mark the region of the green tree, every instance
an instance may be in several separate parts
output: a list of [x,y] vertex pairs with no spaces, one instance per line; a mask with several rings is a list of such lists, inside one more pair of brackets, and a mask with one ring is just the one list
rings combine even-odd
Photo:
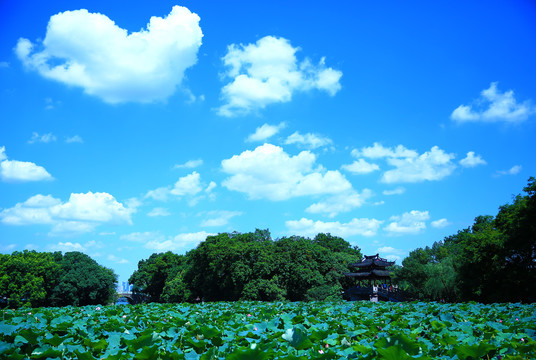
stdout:
[[191,296],[191,292],[188,286],[184,280],[184,276],[185,270],[183,270],[178,273],[172,278],[168,278],[163,289],[160,299],[162,302],[169,303],[185,302],[190,300]]
[[494,220],[492,216],[478,216],[470,229],[459,234],[457,241],[460,251],[457,257],[457,278],[461,300],[467,301],[472,300],[483,302],[494,302],[501,301],[505,294],[502,294],[502,278],[504,267],[504,235],[494,227]]
[[[236,232],[230,233],[222,233],[214,236],[210,236],[189,254],[189,266],[185,278],[190,287],[194,298],[200,297],[212,301],[220,300],[233,301],[241,299],[258,300],[269,298],[276,301],[283,292],[279,286],[275,271],[275,266],[273,258],[273,242],[268,230],[258,230],[254,232],[241,234]],[[263,285],[268,286],[265,291],[259,289]]]
[[0,255],[0,295],[9,298],[9,307],[18,307],[25,304],[35,307],[47,305],[47,300],[52,288],[57,282],[60,271],[60,267],[54,260],[53,254],[26,250],[22,252],[15,252],[11,254]]
[[424,294],[428,299],[439,300],[443,300],[451,302],[458,300],[457,289],[457,279],[452,257],[447,257],[438,262],[426,264],[424,269],[427,274],[427,279],[424,285]]
[[117,275],[110,269],[100,265],[93,259],[87,255],[80,252],[68,252],[63,255],[59,261],[61,268],[61,275],[57,284],[52,291],[50,300],[52,305],[61,306],[71,305],[78,306],[105,304],[110,303],[115,298],[117,279]]
[[[134,291],[138,291],[150,296],[150,301],[157,302],[168,301],[161,298],[167,281],[173,280],[186,266],[186,256],[182,255],[178,255],[169,251],[165,253],[154,253],[146,260],[139,261],[137,270],[129,277],[129,282],[134,285]],[[167,291],[166,299],[170,299],[174,297],[172,290],[178,285],[178,280],[176,280],[174,286]]]
[[312,240],[307,238],[296,236],[282,238],[275,242],[275,256],[279,277],[287,293],[287,299],[293,301],[316,300],[333,300],[342,298],[342,289],[350,286],[352,282],[342,274],[350,270],[348,265],[362,257],[360,250],[339,237],[328,234],[319,234]]
[[398,283],[405,284],[404,290],[409,292],[420,298],[425,298],[425,283],[429,280],[429,276],[426,267],[432,260],[431,252],[429,247],[424,248],[426,249],[419,248],[412,251],[409,254],[402,262],[402,267],[395,269],[395,278]]
[[504,257],[505,267],[503,275],[503,294],[510,294],[506,301],[521,301],[532,302],[536,301],[536,295],[534,295],[534,285],[536,282],[536,181],[534,177],[528,179],[528,185],[523,189],[527,195],[524,196],[520,195],[516,196],[512,204],[508,204],[501,206],[495,220],[496,228],[504,234]]

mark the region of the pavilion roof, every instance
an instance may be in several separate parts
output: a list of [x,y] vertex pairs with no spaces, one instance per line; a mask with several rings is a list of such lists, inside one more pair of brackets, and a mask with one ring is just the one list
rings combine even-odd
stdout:
[[391,271],[387,270],[382,270],[374,269],[370,271],[359,272],[355,273],[344,273],[344,275],[351,277],[363,279],[384,278],[389,278],[390,276]]
[[352,263],[348,265],[359,268],[366,267],[374,266],[379,267],[383,267],[392,266],[395,262],[393,261],[391,262],[379,257],[379,253],[375,255],[369,256],[365,256],[363,260],[361,262],[357,263]]

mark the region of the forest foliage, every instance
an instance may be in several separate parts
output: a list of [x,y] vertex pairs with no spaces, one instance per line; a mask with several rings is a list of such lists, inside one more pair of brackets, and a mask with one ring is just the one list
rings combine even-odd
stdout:
[[[329,300],[341,299],[343,290],[352,285],[352,281],[344,276],[344,272],[353,271],[347,265],[363,258],[360,250],[341,238],[328,234],[319,234],[312,239],[294,236],[273,240],[268,230],[258,230],[250,233],[223,233],[209,237],[195,249],[181,256],[170,252],[152,255],[149,259],[140,261],[138,267],[130,279],[136,290],[149,294],[154,302],[262,300],[267,301],[285,300],[294,301]],[[477,216],[473,225],[441,240],[429,247],[414,249],[403,261],[401,266],[394,266],[393,279],[400,287],[419,299],[451,302],[476,301],[485,303],[500,302],[534,302],[536,278],[536,181],[531,177],[524,189],[525,194],[516,196],[512,203],[501,206],[496,216]]]
[[[344,290],[353,285],[353,281],[342,273],[354,270],[348,267],[363,257],[360,249],[340,237],[322,233],[312,238],[294,236],[272,239],[269,230],[257,230],[247,233],[222,233],[208,237],[194,249],[184,254],[156,253],[141,261],[129,280],[135,291],[147,294],[152,302],[236,301],[241,300],[270,301],[299,301],[340,300]],[[428,247],[415,249],[403,260],[402,266],[394,265],[393,280],[402,288],[420,299],[453,302],[477,301],[482,303],[503,302],[535,302],[536,266],[536,181],[532,176],[524,190],[525,194],[516,196],[511,203],[501,206],[496,216],[477,216],[473,225],[441,240]],[[51,253],[26,251],[0,255],[0,305],[14,307],[29,305],[33,307],[48,306],[79,306],[111,303],[116,295],[117,276],[112,270],[102,266],[87,255],[79,252]]]
[[532,176],[524,190],[525,194],[516,196],[511,203],[501,206],[496,216],[477,216],[473,225],[427,247],[415,249],[402,262],[403,267],[397,267],[395,273],[396,279],[404,288],[425,300],[443,300],[452,302],[465,301],[476,301],[485,303],[502,302],[536,302],[536,181]]
[[15,307],[26,305],[34,307],[49,306],[79,306],[110,303],[115,298],[117,277],[113,271],[100,265],[89,256],[80,252],[53,253],[30,251],[26,250],[22,252],[15,252],[11,254],[0,254],[0,297],[4,306]]
[[348,264],[362,258],[360,250],[341,238],[327,234],[319,234],[313,239],[295,236],[273,240],[268,230],[258,230],[247,233],[222,233],[209,237],[194,249],[184,255],[179,255],[169,252],[151,255],[147,260],[140,261],[137,269],[130,278],[129,282],[134,285],[134,290],[148,294],[153,302],[212,301],[225,301],[248,300],[274,301],[287,300],[293,301],[330,300],[340,299],[343,289],[349,285],[343,273],[349,271]]

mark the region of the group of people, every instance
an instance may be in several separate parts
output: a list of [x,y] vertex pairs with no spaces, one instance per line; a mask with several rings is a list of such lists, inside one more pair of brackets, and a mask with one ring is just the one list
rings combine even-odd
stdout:
[[396,284],[394,285],[388,285],[384,283],[385,284],[380,284],[379,286],[375,284],[372,285],[372,293],[369,299],[373,302],[378,302],[378,292],[380,287],[385,291],[391,292],[395,292],[398,290],[398,286]]

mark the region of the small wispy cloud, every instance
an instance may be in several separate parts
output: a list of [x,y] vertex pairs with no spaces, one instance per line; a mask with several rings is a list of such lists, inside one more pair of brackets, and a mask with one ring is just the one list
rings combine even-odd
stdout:
[[202,227],[217,227],[227,225],[232,218],[237,216],[241,216],[243,213],[239,211],[211,211],[207,213],[207,218],[202,221],[201,224]]
[[507,170],[501,171],[497,171],[495,174],[495,176],[511,175],[515,175],[522,171],[522,166],[520,165],[516,165]]
[[65,138],[65,142],[68,143],[83,143],[83,139],[78,135],[73,135],[75,136],[67,137]]
[[471,151],[469,152],[468,152],[466,157],[458,162],[464,167],[475,167],[479,165],[485,165],[488,163],[479,155],[475,155],[475,152]]
[[399,216],[392,216],[390,219],[391,222],[383,229],[391,235],[402,235],[417,234],[426,228],[426,221],[430,218],[428,211],[422,211],[412,210],[414,211],[406,212]]
[[475,101],[473,105],[461,105],[452,112],[451,119],[459,123],[470,122],[520,122],[525,120],[531,115],[536,113],[536,108],[529,99],[519,104],[514,96],[513,89],[502,93],[497,89],[498,82],[492,82],[489,88],[482,91],[479,98]]
[[246,138],[246,142],[259,142],[264,141],[277,134],[278,132],[286,127],[286,123],[282,122],[278,125],[274,125],[264,124],[261,127],[257,127],[255,133],[251,134]]
[[438,220],[433,221],[430,223],[432,227],[437,228],[443,228],[448,226],[452,224],[445,218],[443,218]]
[[157,207],[153,209],[147,214],[147,215],[151,217],[167,216],[171,215],[167,208]]
[[56,141],[56,136],[51,133],[40,135],[36,132],[33,132],[32,135],[31,139],[27,141],[29,144],[40,143],[48,143]]
[[316,134],[311,133],[301,134],[299,132],[295,132],[286,139],[285,144],[295,144],[311,149],[315,149],[323,146],[327,146],[332,144],[332,140],[326,137]]
[[346,164],[344,166],[343,164],[341,168],[352,173],[357,174],[367,174],[375,171],[380,169],[378,165],[373,163],[370,163],[363,159],[359,159],[350,164]]
[[406,189],[403,187],[398,187],[398,188],[390,190],[384,190],[382,193],[387,196],[396,195],[400,195],[404,193],[405,193]]
[[181,169],[185,168],[187,169],[196,168],[202,165],[203,164],[203,160],[201,159],[198,159],[194,160],[190,160],[183,164],[178,164],[174,165],[173,169]]

